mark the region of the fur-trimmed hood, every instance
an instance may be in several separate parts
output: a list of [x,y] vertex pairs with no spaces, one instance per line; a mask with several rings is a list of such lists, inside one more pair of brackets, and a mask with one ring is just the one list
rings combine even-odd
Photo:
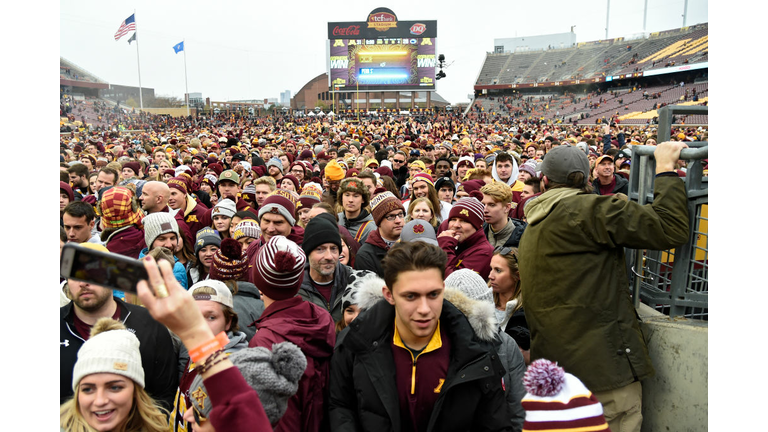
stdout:
[[[486,341],[490,341],[496,338],[498,332],[499,326],[494,313],[494,305],[490,303],[471,299],[458,289],[450,287],[446,287],[444,291],[444,299],[452,304],[466,316],[471,326],[479,338]],[[376,275],[376,279],[372,278],[365,278],[365,282],[360,284],[357,295],[357,304],[361,311],[367,310],[380,301],[385,301],[382,289],[384,285],[384,281]]]
[[474,331],[480,339],[489,341],[496,338],[498,332],[499,326],[495,316],[493,303],[471,299],[458,289],[450,287],[446,287],[444,294],[444,299],[451,303],[465,315]]

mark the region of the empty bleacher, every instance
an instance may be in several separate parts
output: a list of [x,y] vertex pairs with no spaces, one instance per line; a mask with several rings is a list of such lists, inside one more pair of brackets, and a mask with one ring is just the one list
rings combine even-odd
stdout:
[[572,48],[527,52],[496,54],[488,53],[475,85],[532,83],[546,81],[556,81],[572,79],[585,79],[602,76],[615,75],[644,71],[688,63],[708,61],[708,23],[694,26],[655,33],[646,38],[630,40],[619,39],[582,43]]

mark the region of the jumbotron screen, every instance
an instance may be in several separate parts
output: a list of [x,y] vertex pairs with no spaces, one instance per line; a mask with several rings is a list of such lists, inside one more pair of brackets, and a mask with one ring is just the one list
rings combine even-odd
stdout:
[[336,39],[330,41],[330,79],[332,89],[336,91],[354,91],[435,90],[435,71],[437,63],[436,54],[436,38],[379,38],[375,39]]

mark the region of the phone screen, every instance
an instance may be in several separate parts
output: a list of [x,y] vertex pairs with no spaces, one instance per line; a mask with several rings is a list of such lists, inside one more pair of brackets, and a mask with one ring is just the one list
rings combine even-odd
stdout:
[[138,260],[114,253],[106,253],[83,247],[69,242],[62,251],[61,266],[61,273],[64,277],[91,283],[108,288],[136,294],[137,290],[136,286],[140,280],[148,280],[148,276],[142,262]]

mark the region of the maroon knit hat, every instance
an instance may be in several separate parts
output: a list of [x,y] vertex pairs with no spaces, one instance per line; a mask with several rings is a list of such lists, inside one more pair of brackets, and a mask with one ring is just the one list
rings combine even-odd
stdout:
[[174,188],[186,194],[188,193],[187,184],[186,180],[182,178],[178,177],[174,177],[170,179],[169,179],[167,183],[168,187],[170,188]]
[[264,295],[273,300],[285,300],[296,296],[303,280],[306,257],[305,253],[297,244],[283,236],[273,236],[258,252],[253,266],[252,281]]
[[473,192],[473,196],[460,198],[453,206],[449,214],[449,219],[458,218],[466,221],[472,225],[477,230],[481,229],[484,219],[484,206],[480,200],[474,196],[480,192]]
[[238,241],[231,238],[226,238],[221,241],[220,248],[216,251],[211,265],[209,278],[221,281],[233,280],[235,281],[247,279],[246,273],[248,265],[248,259],[247,255]]
[[122,167],[131,169],[137,177],[139,174],[140,168],[140,164],[137,162],[135,162],[131,161],[133,162],[128,162],[123,164]]
[[281,184],[283,179],[287,179],[291,181],[294,185],[296,191],[299,192],[301,189],[301,187],[298,180],[295,176],[288,174],[290,175],[284,175],[281,180]]
[[388,176],[392,178],[394,178],[394,174],[390,168],[386,166],[382,166],[382,167],[376,169],[374,172],[379,174]]
[[215,172],[217,177],[224,171],[223,166],[217,162],[213,163],[210,163],[207,168],[212,170]]
[[258,216],[260,221],[263,214],[268,213],[280,214],[293,226],[296,222],[295,218],[296,204],[298,200],[289,191],[281,189],[277,189],[269,194],[264,201],[259,209]]
[[167,170],[162,171],[162,175],[164,175],[168,174],[172,176],[175,176],[175,170],[171,169],[167,169]]
[[481,188],[485,185],[484,181],[480,179],[473,180],[469,180],[461,183],[458,187],[457,191],[463,191],[470,194],[474,191],[478,191],[479,192]]
[[66,192],[69,198],[70,202],[74,201],[74,193],[72,188],[68,183],[61,181],[60,182],[60,190],[62,190]]

